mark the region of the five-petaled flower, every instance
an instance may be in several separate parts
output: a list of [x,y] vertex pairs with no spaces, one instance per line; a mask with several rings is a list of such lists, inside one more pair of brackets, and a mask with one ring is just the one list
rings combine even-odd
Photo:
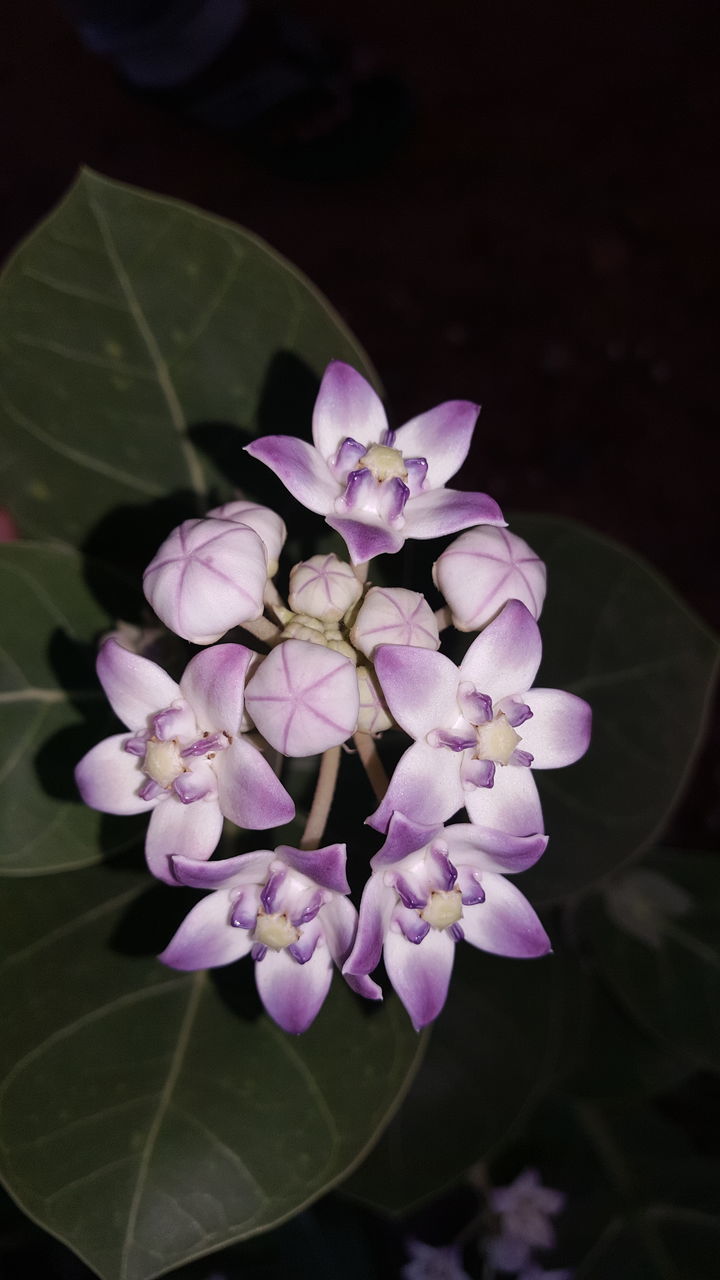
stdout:
[[359,977],[373,972],[382,953],[388,977],[418,1030],[436,1017],[445,1003],[453,964],[455,943],[464,939],[480,949],[499,955],[526,958],[547,954],[551,942],[533,909],[517,888],[506,879],[506,875],[527,869],[542,855],[548,841],[542,836],[515,837],[467,824],[434,828],[420,827],[396,811],[390,822],[386,843],[371,861],[373,873],[362,895],[356,940],[342,972]]
[[174,883],[169,858],[176,853],[195,859],[208,859],[219,841],[224,816],[245,828],[266,829],[292,820],[295,804],[262,755],[241,732],[245,675],[254,654],[242,645],[224,644],[200,652],[187,666],[179,685],[157,664],[124,648],[112,638],[100,648],[96,672],[114,711],[132,733],[117,733],[94,746],[76,766],[76,781],[85,803],[105,813],[134,814],[152,810],[145,846],[149,869],[161,879]]
[[479,409],[468,401],[448,401],[391,431],[381,401],[372,387],[356,370],[341,361],[333,361],[325,372],[313,413],[312,432],[314,445],[290,436],[267,436],[246,446],[248,452],[269,466],[302,504],[320,515],[344,538],[354,563],[364,563],[380,553],[399,551],[406,538],[430,539],[480,524],[505,525],[497,504],[486,494],[448,490],[444,485],[459,469],[467,455]]
[[544,829],[538,792],[530,768],[552,768],[571,764],[586,752],[590,735],[591,711],[584,699],[560,690],[532,688],[542,652],[539,628],[524,604],[512,599],[470,646],[459,668],[443,654],[422,648],[382,645],[374,654],[375,671],[393,718],[415,741],[400,760],[382,802],[367,822],[384,832],[395,809],[422,823],[443,822],[464,805],[473,823],[519,835],[530,835]]
[[[262,850],[218,862],[200,863],[182,856],[172,859],[177,882],[213,891],[192,909],[159,959],[179,970],[197,970],[229,964],[249,954],[256,962],[255,974],[258,991],[267,1012],[284,1030],[299,1035],[313,1022],[328,992],[334,964],[341,967],[351,948],[358,914],[347,896],[349,889],[345,872],[346,846],[335,844],[308,852],[281,845],[275,851]],[[372,979],[363,976],[346,979],[355,990],[373,1000],[381,995]]]
[[493,1267],[507,1271],[515,1271],[529,1266],[533,1249],[549,1249],[555,1245],[555,1230],[551,1218],[561,1212],[567,1200],[563,1192],[543,1185],[536,1169],[525,1169],[509,1186],[494,1188],[489,1194],[489,1207],[499,1219],[500,1231],[489,1238],[486,1244],[486,1254]]

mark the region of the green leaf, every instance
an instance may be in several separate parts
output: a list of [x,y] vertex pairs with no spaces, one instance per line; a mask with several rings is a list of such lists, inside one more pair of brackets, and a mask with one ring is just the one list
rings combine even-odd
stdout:
[[31,874],[75,868],[99,861],[103,856],[129,846],[138,838],[138,822],[104,817],[81,804],[73,779],[73,767],[85,752],[112,730],[112,718],[93,669],[98,634],[108,627],[108,616],[88,586],[85,569],[103,576],[106,589],[113,591],[119,607],[130,594],[125,583],[107,566],[85,565],[77,553],[68,547],[15,543],[0,545],[0,593],[7,606],[0,612],[0,874]]
[[342,1189],[371,1207],[402,1214],[452,1184],[473,1163],[487,1156],[546,1086],[557,1047],[560,973],[552,958],[524,963],[490,956],[459,945],[448,1001],[432,1032],[429,1047],[409,1096],[370,1157]]
[[[683,1133],[648,1110],[638,1108],[584,1106],[578,1109],[578,1118],[599,1157],[607,1179],[618,1195],[619,1209],[575,1273],[579,1280],[604,1280],[609,1274],[627,1280],[642,1276],[644,1280],[713,1280],[717,1273],[717,1249],[720,1242],[720,1206],[717,1162],[697,1155]],[[572,1193],[568,1212],[572,1212]]]
[[249,232],[181,203],[134,189],[85,170],[62,203],[14,255],[0,286],[0,415],[5,443],[4,497],[25,535],[83,542],[114,507],[160,500],[171,491],[204,497],[209,481],[218,481],[218,468],[235,483],[258,471],[241,453],[243,442],[257,431],[305,429],[320,374],[331,357],[345,359],[369,374],[367,358],[328,303],[296,269]]
[[599,535],[560,519],[523,517],[511,524],[548,563],[548,598],[540,620],[544,655],[537,685],[566,689],[587,699],[593,708],[593,734],[589,752],[579,763],[561,770],[536,771],[550,842],[545,857],[523,877],[523,889],[534,903],[558,900],[592,884],[656,840],[679,797],[700,748],[718,665],[718,647],[715,639],[648,565]]
[[[717,986],[720,975],[720,880],[716,855],[665,851],[643,865],[682,895],[676,909],[668,913],[645,900],[636,903],[635,914],[642,912],[642,919],[628,917],[628,894],[636,891],[630,872],[608,888],[608,897],[621,896],[611,918],[606,904],[598,896],[583,904],[579,914],[579,927],[592,947],[594,962],[619,999],[643,1028],[680,1052],[688,1054],[699,1066],[720,1070],[720,1005]],[[634,932],[618,926],[618,909],[629,922]]]
[[142,874],[116,864],[41,880],[21,879],[6,884],[0,903],[0,930],[3,940],[0,1070],[0,1158],[5,1182],[22,1209],[73,1248],[106,1280],[145,1280],[187,1260],[280,1223],[341,1179],[367,1150],[401,1098],[415,1065],[420,1043],[396,1001],[371,1010],[336,977],[331,995],[312,1028],[300,1038],[286,1036],[263,1014],[252,986],[252,962],[207,974],[184,976],[160,966],[152,954],[165,945],[187,902],[183,889],[147,888]]

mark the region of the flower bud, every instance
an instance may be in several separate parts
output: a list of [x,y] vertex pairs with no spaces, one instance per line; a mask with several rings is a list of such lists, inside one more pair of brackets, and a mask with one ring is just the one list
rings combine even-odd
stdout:
[[225,519],[205,518],[186,521],[173,531],[161,546],[144,574],[145,595],[157,615],[168,628],[185,639],[200,645],[212,644],[233,627],[260,616],[263,611],[263,598],[267,577],[267,555],[264,543],[256,532],[247,526]]
[[364,666],[357,666],[357,677],[360,702],[357,726],[357,731],[368,733],[374,736],[391,727],[394,723],[389,714],[374,674],[370,669]]
[[461,631],[478,630],[490,622],[509,599],[517,599],[525,605],[536,620],[540,614],[546,593],[546,567],[523,539],[505,529],[488,526],[477,526],[461,534],[441,555],[433,567],[433,580],[445,598],[450,609],[454,626]]
[[351,566],[333,554],[319,554],[295,565],[290,574],[288,601],[292,610],[325,621],[338,621],[359,600],[363,589]]
[[258,730],[272,746],[287,756],[298,757],[314,755],[343,742],[354,732],[358,719],[359,697],[355,668],[348,658],[322,645],[296,639],[281,641],[263,660],[246,688],[246,706]]
[[437,650],[440,644],[438,628],[433,611],[423,596],[419,593],[402,588],[373,587],[368,592],[359,611],[351,633],[352,644],[370,659],[379,644],[409,645],[422,648]]
[[267,574],[271,579],[277,573],[280,555],[287,537],[287,531],[284,520],[271,509],[248,500],[239,499],[227,503],[208,512],[208,516],[236,522],[245,525],[254,530],[266,547],[268,564]]

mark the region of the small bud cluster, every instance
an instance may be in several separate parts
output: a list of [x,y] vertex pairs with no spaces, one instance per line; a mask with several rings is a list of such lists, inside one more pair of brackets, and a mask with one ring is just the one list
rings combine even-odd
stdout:
[[[545,566],[524,541],[509,532],[492,498],[445,487],[468,452],[478,409],[464,400],[447,402],[392,432],[376,392],[353,368],[335,361],[325,373],[313,416],[313,444],[287,436],[259,439],[246,451],[272,468],[292,494],[342,536],[350,558],[318,554],[291,567],[287,603],[274,583],[288,532],[274,511],[245,500],[232,501],[172,530],[144,573],[145,595],[160,620],[174,634],[201,647],[177,684],[159,665],[133,650],[122,629],[105,641],[98,658],[98,676],[125,729],[93,747],[76,768],[84,801],[105,813],[150,813],[145,852],[151,872],[169,884],[189,884],[210,892],[191,912],[161,958],[174,968],[194,969],[229,963],[248,953],[255,961],[257,986],[269,1015],[290,1032],[302,1032],[318,1013],[336,965],[354,990],[374,1000],[383,994],[371,975],[383,955],[387,974],[418,1029],[436,1017],[444,1003],[458,940],[507,957],[547,953],[550,941],[532,907],[507,877],[535,862],[548,844],[532,769],[572,764],[588,747],[590,708],[572,694],[532,687],[542,652],[537,622],[545,594]],[[383,836],[357,912],[349,897],[345,843],[320,847],[337,775],[337,748],[353,741],[379,801],[367,822]],[[260,832],[291,821],[295,806],[279,775],[283,757],[324,756],[301,850],[284,845],[220,861],[212,860],[225,821]],[[408,537],[425,539],[460,532],[435,563],[432,576],[447,605],[435,612],[422,593],[371,584],[371,561],[379,554],[397,552]],[[411,740],[388,783],[374,740],[393,725]],[[441,650],[441,632],[450,620],[458,630],[479,632],[458,668]],[[470,821],[445,825],[461,809]],[[237,627],[248,644],[231,637]]]

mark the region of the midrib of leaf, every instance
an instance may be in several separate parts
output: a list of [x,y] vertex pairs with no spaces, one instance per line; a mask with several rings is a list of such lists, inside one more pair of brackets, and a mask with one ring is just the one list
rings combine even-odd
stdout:
[[132,1249],[134,1245],[137,1221],[156,1143],[184,1062],[199,1004],[206,982],[206,971],[195,974],[191,985],[187,1007],[179,1032],[176,1046],[159,1100],[155,1115],[142,1151],[135,1187],[129,1210],[126,1231],[121,1254],[120,1275],[123,1280],[127,1280]]
[[202,468],[197,454],[188,437],[185,417],[166,362],[139,302],[131,280],[117,249],[108,220],[101,205],[92,194],[88,194],[88,203],[96,220],[107,254],[127,302],[128,308],[147,350],[161,390],[165,399],[172,424],[175,429],[193,490],[201,498],[205,498],[205,486]]

